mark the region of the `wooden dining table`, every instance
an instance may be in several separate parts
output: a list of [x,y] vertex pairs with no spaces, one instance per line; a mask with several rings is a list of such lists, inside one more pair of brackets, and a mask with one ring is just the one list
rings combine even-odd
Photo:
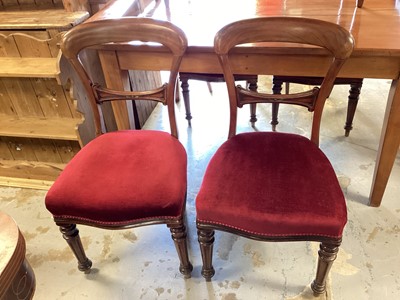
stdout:
[[[213,41],[215,33],[227,23],[246,18],[270,16],[286,16],[315,18],[339,24],[350,31],[355,39],[355,48],[352,55],[339,74],[339,77],[388,79],[392,80],[385,112],[369,198],[371,206],[380,206],[399,147],[400,138],[400,0],[366,0],[362,8],[357,8],[357,0],[189,0],[162,0],[156,5],[151,4],[144,10],[143,15],[168,20],[180,27],[187,36],[189,45],[181,66],[181,72],[212,73],[222,73],[217,57],[213,50]],[[291,47],[282,47],[278,45],[263,46],[256,44],[238,48],[233,54],[237,57],[233,66],[235,74],[291,75],[308,76],[323,76],[329,61],[325,52],[320,49],[295,45]],[[128,87],[124,73],[128,69],[151,70],[168,70],[168,55],[162,46],[146,44],[134,46],[130,45],[110,46],[99,51],[107,85],[111,88]],[[127,16],[132,5],[138,5],[136,0],[114,0],[87,21],[89,22],[100,19]],[[123,104],[117,104],[113,108],[117,116],[117,124],[120,129],[129,127],[128,112]]]

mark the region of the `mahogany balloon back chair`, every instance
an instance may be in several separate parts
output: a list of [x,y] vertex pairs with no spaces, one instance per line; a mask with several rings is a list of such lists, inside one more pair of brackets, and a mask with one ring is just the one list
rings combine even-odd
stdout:
[[[192,270],[188,255],[184,217],[187,185],[187,156],[184,148],[178,139],[174,109],[175,87],[180,63],[187,46],[187,39],[180,29],[168,22],[154,20],[149,18],[127,18],[96,21],[76,26],[64,35],[61,47],[63,53],[74,68],[83,84],[94,115],[97,137],[81,149],[65,168],[46,195],[45,203],[78,261],[79,270],[89,272],[92,264],[83,249],[76,224],[92,226],[107,229],[123,229],[146,225],[165,224],[169,227],[180,259],[180,272],[189,278]],[[90,47],[127,43],[132,41],[155,42],[164,45],[171,53],[171,62],[169,81],[160,87],[149,91],[123,91],[108,89],[95,84],[90,78],[79,58],[81,51]],[[153,130],[125,130],[103,133],[101,123],[101,107],[105,101],[132,100],[136,101],[152,99],[168,106],[171,133]]]
[[[320,241],[319,259],[316,277],[312,284],[312,289],[316,295],[324,292],[327,274],[341,243],[343,229],[347,221],[347,212],[345,200],[333,168],[328,159],[319,148],[319,130],[324,103],[332,89],[335,78],[343,64],[352,52],[354,42],[350,32],[335,24],[313,19],[282,17],[268,17],[243,20],[229,24],[221,29],[215,36],[214,46],[223,70],[228,91],[230,107],[230,119],[228,140],[222,144],[213,156],[208,165],[196,201],[196,220],[203,263],[202,274],[209,281],[215,273],[212,263],[212,253],[215,230],[221,230],[256,240],[277,242],[296,241]],[[321,87],[309,91],[291,95],[274,95],[254,92],[235,85],[230,61],[235,58],[229,53],[241,51],[237,45],[258,42],[276,42],[284,48],[290,43],[298,43],[318,46],[326,49],[327,61],[331,63]],[[305,106],[313,113],[311,139],[296,134],[275,132],[249,132],[236,134],[237,111],[239,107],[252,103],[281,103]],[[268,44],[263,43],[259,47],[264,47],[265,55],[268,55]],[[279,51],[271,50],[274,55]],[[289,50],[294,54],[294,47]]]

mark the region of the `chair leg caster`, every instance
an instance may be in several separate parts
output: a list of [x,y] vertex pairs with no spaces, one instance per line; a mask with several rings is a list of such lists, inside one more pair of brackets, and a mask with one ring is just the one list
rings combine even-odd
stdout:
[[324,293],[326,289],[326,285],[324,283],[323,285],[319,284],[317,284],[314,280],[311,285],[311,288],[315,297],[316,297]]
[[183,274],[185,279],[187,279],[191,278],[191,272],[193,271],[193,267],[191,263],[189,263],[189,264],[185,266],[181,265],[179,268],[180,273]]
[[211,282],[211,278],[214,276],[215,272],[214,268],[213,267],[210,269],[205,269],[203,268],[201,272],[202,276],[205,278],[206,282]]
[[346,125],[344,128],[345,130],[345,137],[348,137],[350,133],[350,131],[354,128],[351,126]]
[[86,261],[82,262],[83,263],[79,262],[78,265],[78,267],[79,271],[84,272],[82,273],[89,274],[91,272],[92,262],[91,260],[87,258]]

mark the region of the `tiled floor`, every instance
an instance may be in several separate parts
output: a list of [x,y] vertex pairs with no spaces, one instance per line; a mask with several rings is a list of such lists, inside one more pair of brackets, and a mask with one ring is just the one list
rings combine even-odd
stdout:
[[[80,226],[81,236],[88,255],[93,261],[92,274],[86,275],[77,270],[75,259],[44,206],[44,191],[4,187],[0,188],[0,209],[13,217],[24,234],[27,244],[27,257],[36,273],[37,287],[34,299],[220,299],[226,300],[245,299],[312,299],[309,287],[314,275],[318,244],[314,243],[263,243],[241,238],[225,233],[217,233],[214,256],[215,275],[211,283],[206,283],[200,275],[201,261],[196,235],[194,202],[207,162],[217,146],[223,142],[227,134],[227,100],[224,84],[213,84],[214,94],[209,94],[205,83],[191,81],[191,90],[193,121],[190,129],[184,121],[183,107],[178,104],[181,143],[186,147],[189,159],[188,174],[189,180],[187,206],[190,254],[194,269],[191,279],[184,279],[178,270],[178,260],[168,229],[164,226],[145,227],[131,230],[108,231]],[[347,200],[349,221],[346,227],[342,246],[329,278],[327,293],[318,299],[400,299],[400,203],[399,199],[400,161],[396,160],[381,207],[373,208],[367,205],[389,83],[385,80],[365,80],[352,132],[348,138],[344,137],[343,125],[345,120],[348,86],[336,86],[326,106],[321,133],[321,147],[330,159],[337,173]],[[281,108],[279,130],[308,134],[310,115],[302,108]],[[245,108],[241,110],[239,131],[270,129],[270,105],[258,106],[259,121],[254,129],[248,124],[249,110]],[[147,125],[148,129],[168,126],[163,108],[157,107]]]

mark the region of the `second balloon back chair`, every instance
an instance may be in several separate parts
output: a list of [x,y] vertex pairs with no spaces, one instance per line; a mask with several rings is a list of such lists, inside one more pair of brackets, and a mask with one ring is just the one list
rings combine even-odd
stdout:
[[[187,156],[183,145],[179,142],[174,110],[175,88],[180,63],[187,46],[187,40],[183,32],[171,23],[145,18],[123,18],[97,21],[78,25],[64,35],[61,47],[63,53],[75,69],[85,90],[94,118],[97,137],[82,148],[65,168],[46,195],[45,204],[77,259],[79,271],[89,272],[92,265],[83,248],[76,225],[79,224],[113,230],[149,225],[166,224],[170,229],[180,260],[179,270],[186,277],[190,277],[192,267],[188,255],[184,214],[185,210],[187,183]],[[171,52],[171,60],[169,81],[160,87],[146,91],[130,91],[105,88],[93,82],[79,56],[85,49],[96,47],[103,49],[108,55],[115,55],[112,46],[128,46],[131,41],[160,43]],[[154,100],[168,106],[168,111],[171,133],[153,130],[123,130],[104,133],[101,118],[101,109],[105,102],[113,101]],[[115,72],[129,78],[128,71],[116,64]]]
[[[302,241],[320,241],[319,258],[316,277],[311,286],[314,294],[322,294],[325,290],[328,272],[337,254],[347,217],[346,203],[332,165],[319,147],[319,135],[321,118],[324,104],[332,89],[336,77],[341,67],[352,52],[354,42],[350,33],[338,25],[314,19],[283,17],[265,17],[238,21],[227,25],[216,34],[214,46],[223,70],[228,91],[230,107],[229,139],[221,145],[209,162],[196,201],[196,220],[203,263],[202,274],[209,281],[215,272],[212,262],[212,255],[215,230],[225,231],[255,240],[277,242]],[[272,55],[274,64],[288,43],[305,44],[324,48],[328,67],[322,86],[309,91],[291,95],[275,95],[254,92],[235,85],[231,64],[235,56],[229,56],[233,52],[246,51],[235,46],[249,43],[261,43],[257,53],[262,53],[267,58]],[[237,116],[238,107],[255,103],[269,103],[292,104],[304,106],[313,114],[310,139],[297,134],[276,132],[249,132],[236,134]],[[273,42],[276,48],[270,48],[263,42]],[[294,56],[296,47],[290,47],[290,53]],[[304,53],[304,47],[299,49]]]

